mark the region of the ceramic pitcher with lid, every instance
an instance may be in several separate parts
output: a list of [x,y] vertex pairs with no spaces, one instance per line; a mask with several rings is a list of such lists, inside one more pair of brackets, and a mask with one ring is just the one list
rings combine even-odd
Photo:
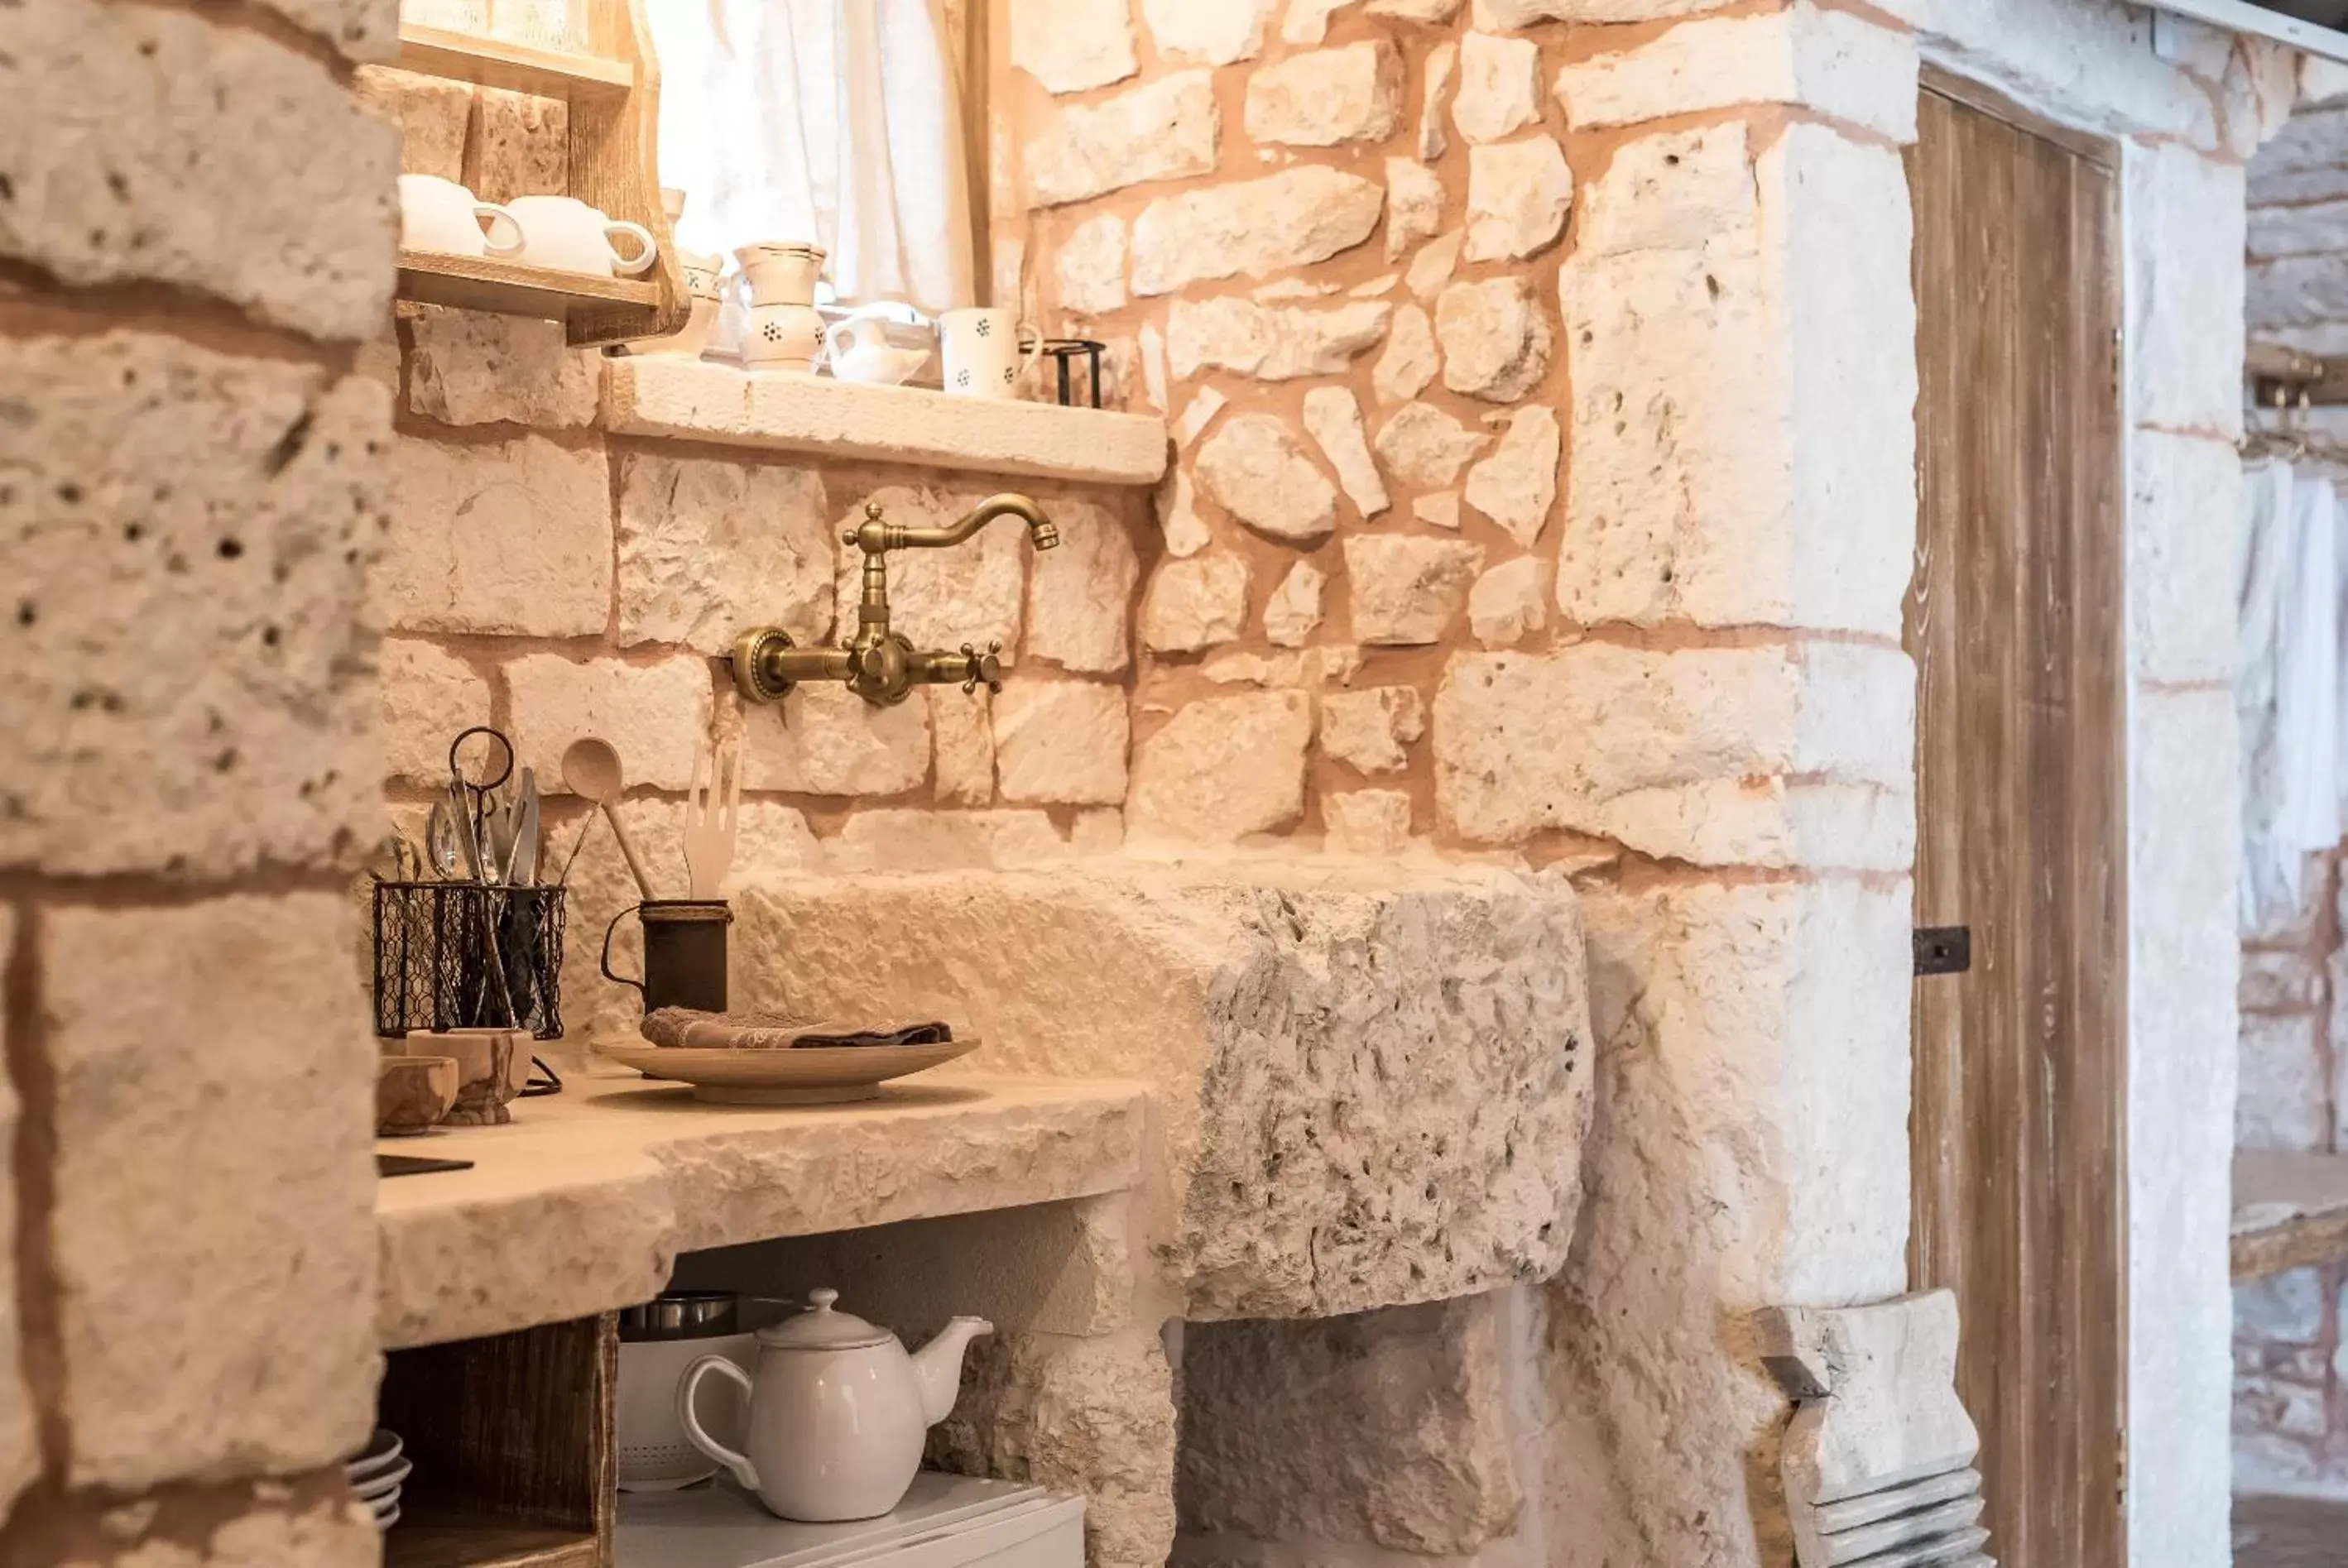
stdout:
[[[950,1414],[958,1393],[963,1353],[972,1337],[993,1331],[985,1319],[957,1316],[918,1353],[909,1353],[893,1333],[835,1308],[836,1290],[811,1291],[808,1309],[757,1333],[756,1368],[749,1373],[722,1356],[704,1356],[685,1370],[676,1393],[678,1420],[695,1447],[725,1467],[774,1514],[808,1523],[860,1520],[886,1514],[901,1501],[918,1471],[927,1429]],[[750,1399],[742,1453],[712,1440],[701,1424],[694,1402],[700,1379],[711,1372],[741,1383]]]

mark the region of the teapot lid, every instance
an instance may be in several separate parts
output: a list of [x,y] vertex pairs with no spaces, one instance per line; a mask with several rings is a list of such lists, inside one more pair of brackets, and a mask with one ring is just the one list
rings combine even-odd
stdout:
[[810,1291],[807,1309],[779,1323],[758,1330],[755,1337],[762,1348],[837,1350],[865,1348],[894,1341],[893,1334],[853,1315],[832,1310],[839,1292],[826,1288]]

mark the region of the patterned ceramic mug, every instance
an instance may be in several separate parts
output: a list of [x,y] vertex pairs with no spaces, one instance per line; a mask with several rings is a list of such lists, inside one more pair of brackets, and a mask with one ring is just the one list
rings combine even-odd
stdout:
[[1019,376],[1034,360],[1041,346],[1041,335],[1034,326],[1019,323],[1014,312],[1004,308],[967,308],[945,312],[938,318],[943,361],[943,387],[947,392],[967,396],[1004,399],[1014,397]]

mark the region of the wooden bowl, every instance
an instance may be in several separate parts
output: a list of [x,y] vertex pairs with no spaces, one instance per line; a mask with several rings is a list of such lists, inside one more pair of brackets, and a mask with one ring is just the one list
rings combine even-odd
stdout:
[[440,1122],[456,1102],[459,1085],[458,1062],[448,1056],[386,1055],[379,1058],[376,1089],[376,1132],[378,1136],[407,1136],[423,1133]]
[[416,1032],[395,1043],[406,1051],[445,1055],[458,1062],[459,1082],[456,1104],[445,1119],[452,1125],[498,1125],[510,1122],[510,1102],[518,1097],[528,1075],[532,1038],[525,1031],[496,1028],[470,1028],[435,1032]]

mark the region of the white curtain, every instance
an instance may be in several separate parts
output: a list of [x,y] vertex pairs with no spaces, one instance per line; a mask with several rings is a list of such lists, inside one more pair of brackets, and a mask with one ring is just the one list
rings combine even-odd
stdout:
[[2304,857],[2340,843],[2347,778],[2343,760],[2343,567],[2336,491],[2328,477],[2294,475],[2290,464],[2271,462],[2246,469],[2243,492],[2243,557],[2239,591],[2240,660],[2235,688],[2244,757],[2244,847],[2240,890],[2242,913],[2249,928],[2260,929],[2299,907]]
[[686,251],[723,253],[750,241],[813,240],[830,252],[827,274],[843,302],[906,301],[932,313],[974,302],[972,227],[958,88],[941,0],[647,0],[662,76],[659,159],[663,182],[689,193],[677,240]]

